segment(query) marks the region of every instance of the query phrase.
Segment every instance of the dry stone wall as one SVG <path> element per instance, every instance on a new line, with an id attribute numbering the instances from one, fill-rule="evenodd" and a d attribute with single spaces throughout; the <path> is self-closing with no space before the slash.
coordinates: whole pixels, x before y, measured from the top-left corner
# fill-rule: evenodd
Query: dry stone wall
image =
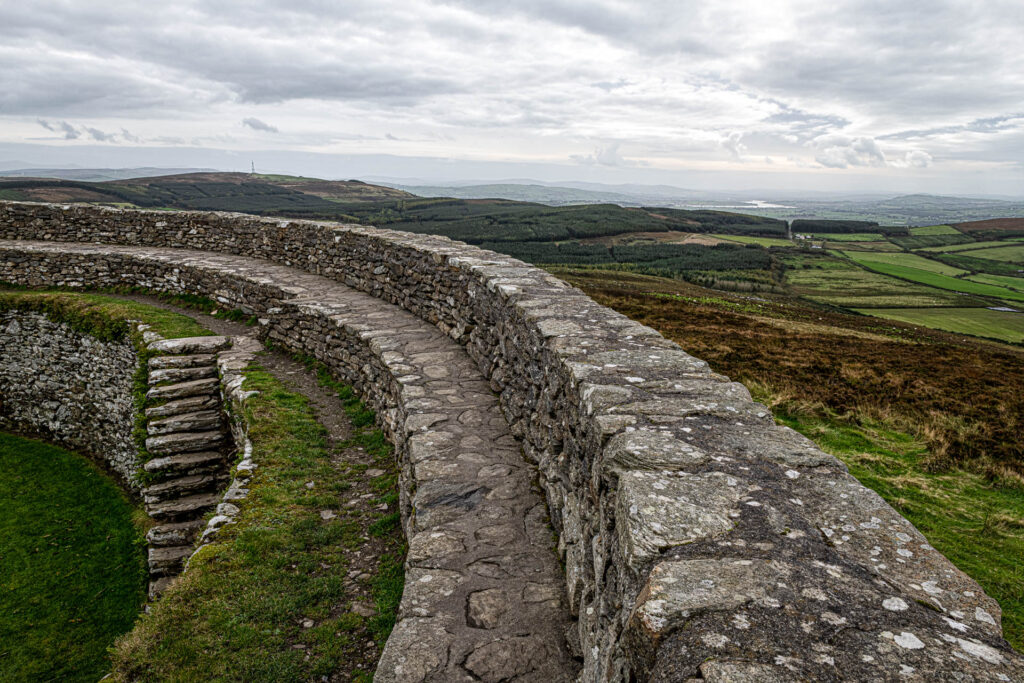
<path id="1" fill-rule="evenodd" d="M 75 330 L 65 323 L 51 320 L 42 313 L 14 309 L 0 312 L 0 428 L 38 435 L 72 450 L 85 453 L 108 466 L 128 488 L 138 490 L 138 450 L 133 438 L 135 415 L 132 388 L 139 361 L 134 345 L 129 339 L 106 342 Z"/>
<path id="2" fill-rule="evenodd" d="M 575 680 L 578 666 L 565 639 L 570 620 L 562 598 L 563 576 L 554 553 L 542 496 L 531 484 L 534 477 L 502 415 L 497 400 L 464 349 L 413 314 L 320 276 L 252 259 L 170 249 L 22 242 L 3 244 L 3 277 L 28 285 L 109 286 L 114 282 L 160 291 L 214 295 L 226 306 L 258 313 L 260 335 L 278 345 L 319 357 L 337 376 L 357 387 L 375 410 L 396 449 L 401 466 L 401 506 L 410 548 L 407 558 L 406 584 L 398 621 L 374 675 L 377 681 L 476 680 L 497 681 L 522 676 L 559 681 Z M 261 463 L 245 457 L 202 537 L 209 538 L 212 525 L 225 523 L 242 506 L 249 473 Z M 238 413 L 247 398 L 235 396 L 246 354 L 233 345 L 230 358 L 218 358 L 226 395 Z M 233 430 L 243 450 L 247 440 L 236 421 Z"/>
<path id="3" fill-rule="evenodd" d="M 505 419 L 537 467 L 557 536 L 585 681 L 669 680 L 760 681 L 787 680 L 1021 680 L 1022 662 L 1001 637 L 998 606 L 879 497 L 856 482 L 840 463 L 791 430 L 775 426 L 767 409 L 751 401 L 744 387 L 716 374 L 657 333 L 604 308 L 544 272 L 509 258 L 439 238 L 365 228 L 219 214 L 142 212 L 7 203 L 0 206 L 0 238 L 163 246 L 248 255 L 329 277 L 407 308 L 464 345 L 500 396 Z M 126 261 L 37 259 L 22 257 L 15 244 L 0 244 L 0 278 L 135 283 Z M 204 290 L 236 299 L 242 285 L 221 274 L 203 281 Z M 298 318 L 277 323 L 286 338 L 309 326 Z M 162 277 L 184 281 L 195 276 L 183 268 Z M 259 273 L 250 273 L 245 288 L 258 289 Z"/>
<path id="4" fill-rule="evenodd" d="M 128 491 L 141 500 L 146 512 L 157 523 L 147 532 L 150 599 L 158 597 L 194 551 L 194 544 L 206 526 L 205 515 L 223 502 L 221 491 L 228 479 L 228 461 L 235 448 L 224 425 L 216 354 L 231 346 L 226 337 L 203 337 L 167 340 L 141 322 L 132 322 L 132 333 L 120 341 L 103 341 L 39 312 L 14 308 L 0 313 L 0 428 L 38 435 L 104 463 Z M 148 358 L 146 374 L 149 388 L 138 406 L 134 390 L 142 356 Z M 139 422 L 146 424 L 145 452 L 141 453 L 134 433 Z"/>

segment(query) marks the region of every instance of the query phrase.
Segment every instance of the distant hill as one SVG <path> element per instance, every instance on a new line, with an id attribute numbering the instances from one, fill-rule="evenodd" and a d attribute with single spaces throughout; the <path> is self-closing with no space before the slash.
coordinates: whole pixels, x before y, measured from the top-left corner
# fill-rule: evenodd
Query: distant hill
<path id="1" fill-rule="evenodd" d="M 454 186 L 394 185 L 398 188 L 422 197 L 450 197 L 466 199 L 505 199 L 540 203 L 555 206 L 578 204 L 612 203 L 624 206 L 639 206 L 645 203 L 635 196 L 614 192 L 598 191 L 558 186 L 531 184 L 500 183 L 475 185 Z"/>
<path id="2" fill-rule="evenodd" d="M 52 178 L 93 182 L 101 182 L 137 178 L 213 171 L 213 169 L 174 168 L 141 167 L 139 168 L 100 169 L 58 169 L 26 168 L 0 171 L 0 178 L 7 177 L 36 178 Z"/>
<path id="3" fill-rule="evenodd" d="M 366 184 L 359 181 L 331 181 L 290 176 L 274 176 L 216 172 L 194 172 L 190 173 L 99 182 L 55 179 L 0 179 L 0 198 L 54 202 L 83 202 L 129 204 L 134 206 L 261 213 L 318 212 L 333 216 L 338 214 L 338 201 L 354 203 L 413 198 L 411 194 L 390 188 Z"/>
<path id="4" fill-rule="evenodd" d="M 57 202 L 87 202 L 161 208 L 232 211 L 303 218 L 358 222 L 420 233 L 438 234 L 472 243 L 524 241 L 549 241 L 610 236 L 627 233 L 680 231 L 687 232 L 785 236 L 786 223 L 777 219 L 719 211 L 693 211 L 620 206 L 611 202 L 555 206 L 539 203 L 502 199 L 422 198 L 398 189 L 351 180 L 335 181 L 292 176 L 210 172 L 201 172 L 95 183 L 57 179 L 0 179 L 0 199 Z"/>

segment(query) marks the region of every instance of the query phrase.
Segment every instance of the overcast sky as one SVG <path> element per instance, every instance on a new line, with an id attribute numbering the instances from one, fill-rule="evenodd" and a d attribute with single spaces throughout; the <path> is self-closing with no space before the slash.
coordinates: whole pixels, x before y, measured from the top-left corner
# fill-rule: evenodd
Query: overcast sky
<path id="1" fill-rule="evenodd" d="M 754 0 L 747 2 L 715 0 L 290 0 L 119 2 L 108 0 L 0 0 L 0 165 L 205 166 L 242 170 L 254 158 L 261 170 L 348 177 L 380 175 L 434 179 L 532 177 L 549 180 L 662 183 L 709 188 L 867 189 L 1024 195 L 1024 3 L 1020 0 Z"/>

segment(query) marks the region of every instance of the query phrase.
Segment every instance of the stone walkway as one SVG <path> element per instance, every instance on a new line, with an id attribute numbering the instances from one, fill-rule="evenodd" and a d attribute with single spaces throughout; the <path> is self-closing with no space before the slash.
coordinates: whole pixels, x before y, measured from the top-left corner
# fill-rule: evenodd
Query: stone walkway
<path id="1" fill-rule="evenodd" d="M 376 681 L 574 681 L 578 668 L 564 637 L 571 620 L 564 598 L 564 578 L 555 553 L 544 501 L 534 485 L 536 475 L 509 431 L 490 386 L 462 347 L 413 314 L 333 281 L 290 268 L 250 258 L 184 250 L 85 244 L 0 241 L 0 278 L 23 284 L 105 287 L 119 284 L 212 296 L 228 307 L 244 307 L 259 316 L 266 336 L 284 346 L 316 356 L 361 390 L 387 421 L 402 459 L 406 530 L 409 542 L 405 589 L 397 625 L 378 667 Z"/>

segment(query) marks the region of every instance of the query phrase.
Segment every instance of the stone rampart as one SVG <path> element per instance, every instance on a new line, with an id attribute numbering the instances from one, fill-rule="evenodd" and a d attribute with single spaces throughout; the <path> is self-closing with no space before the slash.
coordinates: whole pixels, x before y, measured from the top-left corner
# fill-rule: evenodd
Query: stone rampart
<path id="1" fill-rule="evenodd" d="M 875 494 L 857 483 L 839 462 L 792 431 L 775 425 L 768 411 L 745 391 L 655 332 L 601 306 L 548 274 L 515 260 L 440 238 L 367 228 L 222 214 L 147 212 L 7 203 L 0 205 L 0 239 L 103 243 L 182 248 L 251 256 L 331 278 L 406 308 L 463 344 L 499 394 L 507 423 L 537 467 L 565 565 L 567 594 L 584 663 L 581 681 L 702 679 L 722 681 L 821 680 L 1015 680 L 1024 676 L 1021 660 L 1001 638 L 998 606 Z M 197 266 L 158 265 L 125 255 L 83 258 L 53 250 L 45 259 L 4 242 L 0 246 L 0 279 L 67 285 L 141 284 L 138 270 L 151 269 L 165 288 L 197 289 L 232 302 L 265 288 L 265 300 L 286 300 L 289 293 L 260 272 L 199 274 Z M 264 310 L 282 338 L 301 337 L 314 323 L 269 307 Z M 339 313 L 307 301 L 303 312 L 326 319 Z M 325 351 L 307 343 L 319 358 Z"/>
<path id="2" fill-rule="evenodd" d="M 38 312 L 13 309 L 0 312 L 0 427 L 6 430 L 34 434 L 105 463 L 129 489 L 138 490 L 137 473 L 140 465 L 133 435 L 136 414 L 132 393 L 133 383 L 140 362 L 132 340 L 102 341 Z"/>

